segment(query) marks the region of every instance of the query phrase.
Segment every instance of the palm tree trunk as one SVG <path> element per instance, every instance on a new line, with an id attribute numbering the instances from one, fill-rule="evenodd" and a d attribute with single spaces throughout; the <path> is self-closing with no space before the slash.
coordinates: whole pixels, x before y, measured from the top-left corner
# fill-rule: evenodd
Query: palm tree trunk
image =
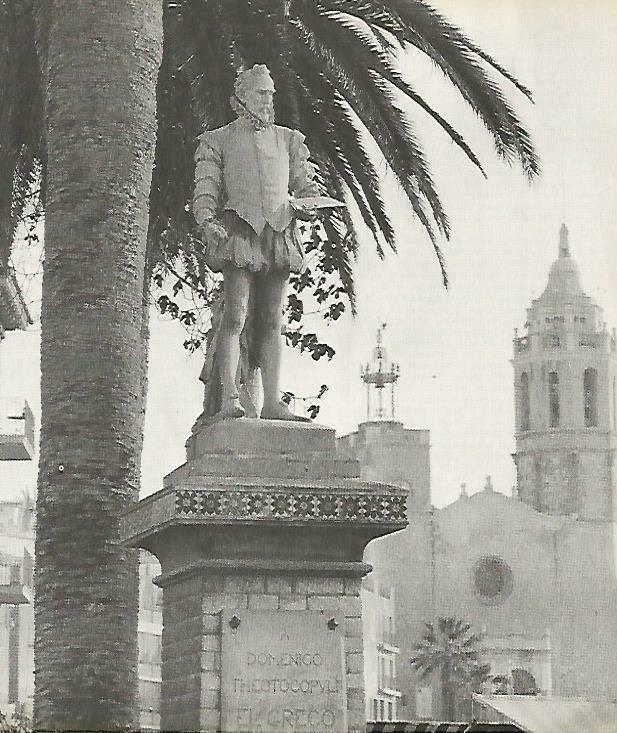
<path id="1" fill-rule="evenodd" d="M 441 669 L 442 712 L 444 721 L 453 721 L 455 718 L 455 697 L 451 672 L 448 665 L 444 664 Z"/>
<path id="2" fill-rule="evenodd" d="M 38 39 L 46 87 L 48 179 L 45 207 L 45 256 L 42 305 L 41 384 L 42 419 L 37 514 L 35 600 L 35 725 L 36 729 L 124 730 L 137 725 L 137 556 L 118 545 L 118 518 L 138 497 L 143 426 L 145 375 L 144 275 L 149 196 L 156 130 L 155 91 L 162 50 L 161 0 L 51 0 L 39 18 Z"/>

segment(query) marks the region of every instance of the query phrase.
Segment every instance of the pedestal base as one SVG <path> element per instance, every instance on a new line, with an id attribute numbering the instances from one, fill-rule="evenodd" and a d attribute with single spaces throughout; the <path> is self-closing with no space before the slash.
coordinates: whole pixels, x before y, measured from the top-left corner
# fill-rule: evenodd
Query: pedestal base
<path id="1" fill-rule="evenodd" d="M 337 459 L 333 430 L 313 425 L 241 419 L 216 424 L 191 437 L 187 446 L 189 461 L 166 478 L 164 490 L 144 500 L 124 518 L 123 535 L 129 544 L 150 550 L 161 560 L 162 574 L 156 582 L 163 587 L 163 615 L 161 729 L 167 730 L 262 733 L 361 733 L 365 728 L 360 582 L 370 568 L 361 561 L 368 540 L 406 526 L 405 490 L 360 480 L 358 463 Z"/>

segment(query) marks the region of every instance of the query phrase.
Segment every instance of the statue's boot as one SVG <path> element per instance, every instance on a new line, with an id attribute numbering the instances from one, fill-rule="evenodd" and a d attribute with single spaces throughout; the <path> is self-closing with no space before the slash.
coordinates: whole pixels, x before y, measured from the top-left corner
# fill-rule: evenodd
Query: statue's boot
<path id="1" fill-rule="evenodd" d="M 240 402 L 238 395 L 233 395 L 228 397 L 224 397 L 222 401 L 221 410 L 214 416 L 216 420 L 219 420 L 231 418 L 240 418 L 245 416 L 245 411 Z"/>
<path id="2" fill-rule="evenodd" d="M 310 419 L 306 417 L 296 415 L 290 411 L 287 406 L 283 402 L 269 406 L 265 405 L 264 406 L 260 414 L 262 419 L 282 420 L 302 422 L 310 422 Z"/>

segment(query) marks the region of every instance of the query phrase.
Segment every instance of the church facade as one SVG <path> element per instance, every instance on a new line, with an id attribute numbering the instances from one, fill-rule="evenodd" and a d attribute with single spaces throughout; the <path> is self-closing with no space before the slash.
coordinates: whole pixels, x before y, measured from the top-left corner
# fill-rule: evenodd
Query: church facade
<path id="1" fill-rule="evenodd" d="M 482 635 L 481 651 L 493 674 L 505 678 L 510 693 L 617 699 L 617 578 L 615 565 L 616 445 L 616 332 L 608 332 L 601 309 L 582 289 L 577 266 L 570 253 L 567 228 L 561 227 L 557 260 L 552 265 L 545 290 L 529 307 L 523 336 L 515 332 L 513 354 L 517 485 L 511 497 L 493 490 L 489 477 L 484 489 L 470 496 L 463 490 L 460 499 L 440 510 L 430 507 L 428 479 L 428 434 L 424 442 L 424 456 L 406 448 L 401 436 L 425 431 L 406 431 L 400 423 L 360 425 L 359 435 L 381 434 L 383 443 L 373 449 L 354 435 L 341 439 L 341 450 L 361 459 L 366 471 L 376 477 L 382 470 L 393 480 L 409 486 L 411 499 L 410 524 L 406 530 L 371 543 L 366 559 L 374 565 L 375 582 L 395 589 L 398 660 L 399 719 L 435 718 L 440 716 L 438 689 L 420 687 L 409 661 L 427 623 L 448 615 L 464 620 Z"/>

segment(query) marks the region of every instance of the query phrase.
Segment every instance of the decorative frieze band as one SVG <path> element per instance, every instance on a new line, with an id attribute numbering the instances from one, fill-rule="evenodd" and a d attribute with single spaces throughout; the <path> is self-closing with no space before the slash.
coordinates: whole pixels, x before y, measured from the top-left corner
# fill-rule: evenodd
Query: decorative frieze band
<path id="1" fill-rule="evenodd" d="M 406 521 L 406 496 L 392 493 L 372 493 L 340 492 L 330 494 L 298 489 L 281 491 L 267 490 L 256 491 L 236 490 L 215 491 L 198 489 L 175 489 L 175 512 L 178 517 L 196 518 L 265 520 L 360 521 L 398 523 Z"/>

